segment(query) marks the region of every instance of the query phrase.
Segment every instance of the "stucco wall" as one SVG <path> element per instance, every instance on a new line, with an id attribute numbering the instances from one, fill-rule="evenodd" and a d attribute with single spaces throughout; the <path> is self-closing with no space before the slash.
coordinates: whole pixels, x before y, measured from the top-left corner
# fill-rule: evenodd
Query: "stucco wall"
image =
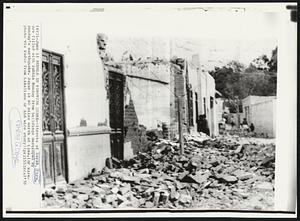
<path id="1" fill-rule="evenodd" d="M 178 117 L 178 106 L 180 106 L 181 108 L 180 113 L 181 111 L 182 132 L 185 133 L 187 132 L 188 121 L 187 114 L 187 100 L 186 91 L 187 93 L 186 86 L 186 75 L 185 71 L 180 68 L 177 64 L 172 63 L 171 67 L 170 82 L 171 88 L 170 99 L 170 117 L 171 115 L 170 131 L 171 139 L 178 137 L 179 132 Z M 179 105 L 177 104 L 180 99 L 180 103 Z M 180 98 L 178 101 L 178 97 L 180 97 Z"/>
<path id="2" fill-rule="evenodd" d="M 163 84 L 147 80 L 132 78 L 127 78 L 127 82 L 131 92 L 131 98 L 132 98 L 139 123 L 147 127 L 147 129 L 157 129 L 158 123 L 163 122 L 167 123 L 169 125 L 170 121 L 170 117 L 169 113 L 170 111 L 170 101 L 169 90 L 168 85 L 164 86 Z"/>
<path id="3" fill-rule="evenodd" d="M 43 37 L 42 48 L 52 51 L 63 54 L 64 58 L 64 68 L 65 92 L 66 114 L 66 122 L 67 128 L 70 128 L 78 126 L 81 118 L 85 119 L 88 125 L 97 126 L 98 122 L 104 122 L 106 118 L 109 121 L 108 108 L 108 101 L 106 98 L 106 91 L 104 85 L 104 78 L 103 65 L 98 55 L 97 50 L 96 37 L 97 31 L 92 31 L 84 30 L 84 27 L 78 34 L 78 29 L 70 29 L 60 30 L 59 34 L 55 38 L 52 32 L 54 28 L 49 25 L 43 27 Z M 53 38 L 60 39 L 53 42 Z M 72 37 L 76 34 L 76 38 Z"/>
<path id="4" fill-rule="evenodd" d="M 256 104 L 250 106 L 250 120 L 249 124 L 252 123 L 254 124 L 256 133 L 264 133 L 264 134 L 269 136 L 270 137 L 275 137 L 276 135 L 276 127 L 275 123 L 276 115 L 276 103 L 275 105 L 276 100 L 271 100 L 269 101 L 268 101 Z"/>
<path id="5" fill-rule="evenodd" d="M 196 104 L 195 102 L 196 98 L 195 93 L 197 93 L 198 99 L 198 116 L 200 113 L 200 105 L 199 101 L 200 97 L 200 83 L 198 80 L 198 67 L 193 64 L 194 63 L 189 63 L 188 66 L 189 83 L 192 87 L 193 97 L 193 104 L 192 102 L 193 108 L 193 125 L 190 129 L 192 130 L 190 131 L 197 131 L 197 126 L 196 119 L 197 121 L 196 110 Z"/>
<path id="6" fill-rule="evenodd" d="M 199 75 L 200 73 L 199 81 L 200 79 L 200 109 L 199 107 L 200 113 L 198 114 L 202 114 L 206 113 L 206 118 L 207 118 L 211 135 L 217 135 L 218 133 L 218 129 L 216 111 L 215 90 L 215 82 L 213 77 L 207 72 L 203 70 L 200 70 Z M 210 107 L 210 100 L 211 96 L 213 99 L 213 108 Z M 206 102 L 206 112 L 204 109 L 204 102 L 203 98 L 205 98 Z"/>
<path id="7" fill-rule="evenodd" d="M 276 97 L 274 96 L 248 96 L 247 98 L 243 99 L 243 118 L 246 118 L 245 107 L 249 107 L 249 109 L 248 124 L 249 124 L 253 123 L 255 127 L 255 132 L 260 133 L 264 133 L 264 134 L 269 136 L 270 137 L 275 137 L 276 135 L 276 123 L 275 125 L 276 119 Z"/>
<path id="8" fill-rule="evenodd" d="M 103 65 L 97 52 L 96 34 L 102 31 L 86 26 L 78 26 L 71 24 L 68 27 L 60 28 L 59 24 L 53 23 L 48 23 L 42 27 L 42 48 L 58 53 L 62 54 L 64 58 L 64 80 L 66 124 L 66 128 L 69 132 L 75 130 L 79 136 L 66 136 L 69 181 L 86 176 L 89 171 L 93 168 L 101 169 L 105 164 L 106 157 L 110 157 L 110 145 L 109 134 L 99 134 L 99 130 L 98 123 L 109 122 L 109 112 L 107 95 L 105 87 L 105 81 Z M 87 121 L 87 127 L 78 127 L 82 118 Z M 91 133 L 80 136 L 87 130 L 91 131 Z"/>
<path id="9" fill-rule="evenodd" d="M 141 38 L 137 37 L 111 37 L 108 41 L 107 50 L 114 60 L 120 64 L 126 76 L 127 87 L 128 87 L 130 94 L 130 99 L 134 108 L 135 121 L 147 128 L 147 130 L 156 129 L 158 124 L 163 122 L 170 126 L 170 66 L 169 62 L 170 56 L 169 40 L 167 38 L 157 37 L 145 37 Z M 124 118 L 130 118 L 131 113 L 128 113 Z M 125 119 L 126 123 L 129 119 Z"/>
<path id="10" fill-rule="evenodd" d="M 165 122 L 168 126 L 170 123 L 170 84 L 169 86 L 170 78 L 170 68 L 169 64 L 159 64 L 155 65 L 147 63 L 136 66 L 132 65 L 133 64 L 124 65 L 123 68 L 127 76 L 126 79 L 127 83 L 130 93 L 130 97 L 133 103 L 135 111 L 139 124 L 145 125 L 147 129 L 157 129 L 158 123 Z"/>
<path id="11" fill-rule="evenodd" d="M 216 98 L 216 117 L 217 123 L 221 123 L 222 121 L 222 115 L 224 111 L 224 107 L 223 109 L 224 104 L 224 100 L 221 98 Z"/>
<path id="12" fill-rule="evenodd" d="M 105 159 L 111 156 L 111 153 L 109 145 L 110 143 L 110 138 L 108 132 L 103 134 L 87 135 L 78 136 L 74 136 L 68 137 L 68 162 L 69 172 L 68 170 L 69 176 L 69 182 L 70 182 L 88 175 L 88 174 L 94 167 L 98 170 L 102 169 L 105 165 Z"/>

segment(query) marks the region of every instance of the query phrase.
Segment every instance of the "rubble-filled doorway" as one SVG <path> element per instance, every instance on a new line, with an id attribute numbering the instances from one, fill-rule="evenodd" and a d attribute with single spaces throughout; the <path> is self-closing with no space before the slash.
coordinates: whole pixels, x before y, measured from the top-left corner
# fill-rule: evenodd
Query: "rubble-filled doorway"
<path id="1" fill-rule="evenodd" d="M 195 94 L 195 115 L 196 123 L 197 127 L 196 128 L 199 133 L 199 126 L 198 123 L 199 125 L 198 119 L 199 121 L 199 116 L 198 101 L 198 95 L 196 91 Z"/>
<path id="2" fill-rule="evenodd" d="M 214 102 L 215 102 L 213 97 L 211 95 L 210 100 L 210 135 L 215 135 L 215 131 L 214 133 L 215 128 L 214 121 L 215 121 L 214 112 Z"/>
<path id="3" fill-rule="evenodd" d="M 45 186 L 55 184 L 66 181 L 66 153 L 65 130 L 65 123 L 63 81 L 63 59 L 61 55 L 43 50 L 42 61 L 42 81 L 43 79 L 42 88 L 43 111 L 42 124 L 43 133 L 42 156 L 43 180 Z"/>
<path id="4" fill-rule="evenodd" d="M 111 132 L 110 136 L 111 148 L 111 153 L 112 157 L 114 157 L 118 159 L 123 159 L 124 145 L 123 131 L 124 127 L 124 104 L 124 90 L 124 76 L 121 74 L 114 72 L 109 72 L 109 112 Z"/>

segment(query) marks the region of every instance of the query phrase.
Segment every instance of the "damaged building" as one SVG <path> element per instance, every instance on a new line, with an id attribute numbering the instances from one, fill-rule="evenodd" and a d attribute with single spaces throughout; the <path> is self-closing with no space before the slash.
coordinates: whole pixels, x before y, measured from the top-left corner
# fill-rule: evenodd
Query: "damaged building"
<path id="1" fill-rule="evenodd" d="M 179 113 L 182 121 L 183 133 L 197 131 L 197 115 L 206 114 L 211 135 L 217 135 L 215 103 L 215 86 L 214 79 L 204 70 L 200 68 L 198 55 L 194 55 L 192 59 L 176 57 L 172 55 L 172 47 L 162 41 L 153 41 L 146 47 L 140 45 L 137 49 L 150 51 L 147 56 L 136 57 L 122 49 L 122 59 L 116 60 L 113 50 L 107 50 L 110 43 L 105 34 L 99 34 L 92 30 L 74 38 L 64 38 L 56 43 L 43 41 L 43 155 L 43 178 L 44 185 L 52 185 L 61 182 L 70 182 L 85 176 L 94 168 L 100 169 L 106 165 L 106 160 L 111 157 L 118 159 L 130 158 L 139 151 L 143 151 L 147 147 L 146 133 L 152 133 L 165 138 L 172 139 L 178 136 Z M 50 35 L 51 30 L 44 29 L 45 36 Z"/>
<path id="2" fill-rule="evenodd" d="M 119 65 L 126 76 L 126 99 L 124 118 L 125 140 L 125 153 L 131 152 L 131 148 L 134 154 L 142 149 L 147 148 L 147 141 L 140 130 L 155 131 L 165 138 L 172 139 L 178 137 L 179 129 L 179 111 L 181 115 L 183 133 L 196 132 L 199 115 L 205 114 L 207 119 L 211 135 L 215 135 L 219 132 L 216 126 L 215 107 L 215 85 L 213 77 L 200 67 L 199 55 L 195 54 L 188 58 L 181 58 L 174 54 L 175 50 L 171 40 L 159 38 L 143 39 L 136 38 L 132 39 L 111 40 L 108 48 L 111 54 L 119 60 L 114 62 Z"/>

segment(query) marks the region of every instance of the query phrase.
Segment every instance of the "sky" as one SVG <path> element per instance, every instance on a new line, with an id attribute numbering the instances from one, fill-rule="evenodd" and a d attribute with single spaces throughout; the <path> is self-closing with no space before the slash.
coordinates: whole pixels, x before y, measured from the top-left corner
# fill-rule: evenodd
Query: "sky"
<path id="1" fill-rule="evenodd" d="M 229 4 L 201 4 L 196 4 L 88 4 L 74 4 L 70 5 L 64 4 L 55 5 L 43 4 L 37 4 L 30 6 L 20 4 L 12 7 L 11 12 L 21 12 L 23 19 L 31 18 L 35 21 L 41 21 L 44 30 L 49 30 L 47 36 L 43 36 L 44 39 L 56 32 L 60 34 L 60 38 L 69 38 L 69 33 L 76 33 L 73 37 L 80 36 L 84 33 L 102 32 L 107 34 L 109 38 L 127 38 L 144 37 L 148 38 L 155 37 L 179 39 L 178 46 L 182 48 L 182 53 L 199 53 L 203 64 L 210 68 L 221 65 L 231 60 L 237 60 L 247 65 L 254 59 L 260 55 L 265 54 L 270 57 L 271 51 L 278 45 L 277 41 L 279 34 L 279 18 L 283 11 L 286 11 L 285 4 L 274 3 L 265 5 L 263 4 L 234 4 L 230 6 Z M 58 41 L 52 41 L 53 44 Z"/>
<path id="2" fill-rule="evenodd" d="M 178 39 L 177 46 L 182 48 L 181 54 L 197 53 L 200 54 L 201 62 L 205 65 L 207 69 L 211 69 L 215 66 L 219 66 L 233 60 L 237 60 L 246 65 L 259 56 L 265 54 L 270 57 L 272 51 L 278 44 L 279 17 L 280 13 L 272 11 L 256 10 L 248 10 L 240 12 L 221 10 L 204 11 L 200 9 L 187 10 L 151 9 L 147 10 L 135 10 L 123 11 L 118 15 L 122 17 L 122 28 L 127 30 L 121 33 L 116 30 L 107 32 L 112 36 L 122 38 L 144 37 L 148 38 L 152 36 L 157 37 L 174 38 Z M 113 12 L 106 14 L 109 16 L 113 15 Z M 117 23 L 115 27 L 118 27 Z"/>

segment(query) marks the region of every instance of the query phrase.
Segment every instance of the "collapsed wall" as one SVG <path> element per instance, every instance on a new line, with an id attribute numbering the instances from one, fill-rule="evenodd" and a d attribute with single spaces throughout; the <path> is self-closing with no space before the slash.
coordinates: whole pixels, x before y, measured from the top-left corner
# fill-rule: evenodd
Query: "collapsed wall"
<path id="1" fill-rule="evenodd" d="M 170 89 L 169 78 L 164 77 L 170 75 L 170 70 L 168 62 L 162 62 L 155 64 L 145 61 L 137 64 L 135 63 L 127 63 L 122 66 L 126 76 L 126 80 L 124 116 L 125 142 L 131 142 L 131 146 L 134 152 L 134 153 L 143 148 L 146 148 L 147 144 L 146 135 L 146 130 L 151 131 L 162 132 L 170 126 Z"/>

